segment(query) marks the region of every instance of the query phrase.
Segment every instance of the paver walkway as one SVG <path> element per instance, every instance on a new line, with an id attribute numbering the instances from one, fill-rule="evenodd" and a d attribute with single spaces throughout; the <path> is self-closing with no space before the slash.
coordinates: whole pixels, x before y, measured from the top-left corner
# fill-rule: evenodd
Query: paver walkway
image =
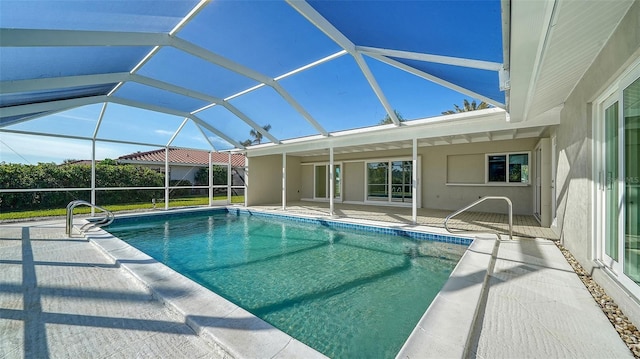
<path id="1" fill-rule="evenodd" d="M 149 290 L 124 270 L 118 267 L 92 244 L 81 238 L 67 238 L 64 233 L 64 220 L 43 222 L 29 222 L 0 225 L 0 358 L 215 358 L 213 349 L 189 328 L 180 317 L 153 298 Z"/>

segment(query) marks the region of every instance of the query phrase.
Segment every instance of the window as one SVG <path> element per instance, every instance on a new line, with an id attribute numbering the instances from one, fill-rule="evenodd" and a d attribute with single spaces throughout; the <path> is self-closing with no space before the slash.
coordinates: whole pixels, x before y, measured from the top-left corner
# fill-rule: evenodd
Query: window
<path id="1" fill-rule="evenodd" d="M 505 183 L 520 183 L 529 184 L 529 153 L 508 153 L 506 154 L 488 154 L 486 164 L 487 182 L 492 183 L 496 183 L 500 182 Z"/>

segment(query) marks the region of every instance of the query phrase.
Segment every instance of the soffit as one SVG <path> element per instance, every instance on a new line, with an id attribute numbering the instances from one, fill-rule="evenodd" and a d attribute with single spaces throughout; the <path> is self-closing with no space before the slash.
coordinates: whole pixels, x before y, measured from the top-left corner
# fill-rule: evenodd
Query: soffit
<path id="1" fill-rule="evenodd" d="M 511 75 L 511 85 L 510 109 L 512 121 L 526 121 L 557 107 L 561 107 L 605 45 L 619 23 L 633 3 L 633 0 L 609 1 L 579 1 L 558 0 L 554 1 L 540 2 L 539 6 L 533 6 L 535 2 L 512 2 Z"/>

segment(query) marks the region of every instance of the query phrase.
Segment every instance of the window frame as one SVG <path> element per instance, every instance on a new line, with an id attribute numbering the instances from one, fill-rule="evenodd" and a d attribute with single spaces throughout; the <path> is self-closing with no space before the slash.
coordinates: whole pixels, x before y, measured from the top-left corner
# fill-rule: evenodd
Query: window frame
<path id="1" fill-rule="evenodd" d="M 516 186 L 527 186 L 531 185 L 531 179 L 532 175 L 531 170 L 531 151 L 509 151 L 511 152 L 489 153 L 485 153 L 485 159 L 484 163 L 485 171 L 485 184 L 495 185 Z M 526 181 L 513 182 L 509 180 L 509 175 L 510 157 L 516 155 L 527 155 L 528 176 Z M 489 181 L 489 159 L 494 156 L 505 156 L 505 181 Z"/>

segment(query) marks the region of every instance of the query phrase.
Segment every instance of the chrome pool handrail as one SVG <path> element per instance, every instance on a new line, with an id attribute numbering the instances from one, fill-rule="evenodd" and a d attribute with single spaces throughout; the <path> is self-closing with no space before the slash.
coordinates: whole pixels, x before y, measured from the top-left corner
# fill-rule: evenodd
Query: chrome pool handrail
<path id="1" fill-rule="evenodd" d="M 105 213 L 105 217 L 95 221 L 90 221 L 81 227 L 80 226 L 80 231 L 84 231 L 87 227 L 100 227 L 108 225 L 112 223 L 115 218 L 112 212 L 104 208 L 83 200 L 74 200 L 69 203 L 66 208 L 66 235 L 71 236 L 72 229 L 73 225 L 73 211 L 77 206 L 84 205 L 97 209 Z"/>
<path id="2" fill-rule="evenodd" d="M 453 232 L 448 226 L 447 222 L 452 218 L 483 202 L 487 200 L 504 200 L 507 202 L 509 211 L 508 213 L 509 225 L 509 239 L 512 240 L 513 238 L 513 215 L 512 204 L 511 200 L 507 197 L 501 196 L 485 196 L 472 203 L 467 206 L 456 211 L 446 217 L 444 221 L 444 226 L 446 230 L 450 233 L 461 233 L 459 232 Z M 475 233 L 487 233 L 480 231 L 463 231 L 468 234 Z M 497 231 L 490 231 L 491 233 L 495 233 L 499 239 L 501 233 Z"/>

